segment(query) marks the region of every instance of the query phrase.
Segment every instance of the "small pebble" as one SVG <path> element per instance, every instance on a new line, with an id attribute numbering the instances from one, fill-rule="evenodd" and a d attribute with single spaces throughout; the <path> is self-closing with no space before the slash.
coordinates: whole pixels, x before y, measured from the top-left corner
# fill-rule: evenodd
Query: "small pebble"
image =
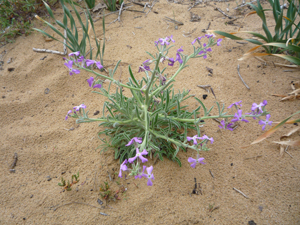
<path id="1" fill-rule="evenodd" d="M 208 95 L 204 94 L 203 97 L 204 101 L 206 99 Z"/>
<path id="2" fill-rule="evenodd" d="M 49 94 L 50 90 L 49 88 L 46 88 L 44 92 L 45 94 Z"/>
<path id="3" fill-rule="evenodd" d="M 231 163 L 231 166 L 233 166 L 233 163 Z"/>
<path id="4" fill-rule="evenodd" d="M 30 198 L 33 198 L 33 195 L 31 195 Z"/>

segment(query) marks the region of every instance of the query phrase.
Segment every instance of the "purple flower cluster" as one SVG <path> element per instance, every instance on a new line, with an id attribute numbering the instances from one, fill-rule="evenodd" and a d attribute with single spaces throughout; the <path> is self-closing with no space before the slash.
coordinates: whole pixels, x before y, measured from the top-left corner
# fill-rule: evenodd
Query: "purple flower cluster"
<path id="1" fill-rule="evenodd" d="M 235 106 L 237 110 L 237 113 L 235 113 L 234 117 L 231 121 L 232 123 L 228 123 L 227 126 L 224 120 L 221 122 L 221 126 L 218 127 L 221 129 L 227 129 L 232 131 L 233 129 L 232 130 L 233 123 L 237 122 L 239 121 L 243 121 L 247 123 L 250 122 L 244 118 L 246 117 L 242 115 L 242 110 L 237 107 L 242 107 L 241 100 L 230 105 L 228 108 L 233 108 L 231 107 Z M 267 100 L 265 100 L 259 104 L 255 103 L 253 103 L 251 109 L 251 113 L 245 113 L 247 114 L 254 119 L 261 114 L 264 113 L 264 108 L 267 104 Z M 271 115 L 269 114 L 266 115 L 266 120 L 260 120 L 258 124 L 263 125 L 262 130 L 264 130 L 267 124 L 268 125 L 272 126 L 272 121 L 269 121 Z"/>
<path id="2" fill-rule="evenodd" d="M 85 110 L 86 106 L 87 105 L 82 104 L 81 105 L 73 107 L 73 110 L 75 111 L 69 110 L 65 118 L 66 121 L 72 112 L 73 112 L 75 115 L 77 110 L 77 112 L 82 108 L 84 108 Z"/>
<path id="3" fill-rule="evenodd" d="M 103 86 L 100 84 L 94 84 L 94 78 L 92 77 L 90 77 L 87 81 L 90 87 L 96 88 L 100 88 Z"/>
<path id="4" fill-rule="evenodd" d="M 192 137 L 187 137 L 188 142 L 189 141 L 193 140 L 193 144 L 196 145 L 198 144 L 197 140 L 204 140 L 211 141 L 211 144 L 213 144 L 213 140 L 214 141 L 212 137 L 210 138 L 206 135 L 201 136 L 203 137 L 199 137 L 196 135 Z M 195 159 L 191 157 L 188 158 L 188 162 L 191 163 L 191 167 L 195 168 L 197 163 L 204 164 L 206 163 L 202 162 L 204 159 L 205 158 L 200 158 L 199 154 L 198 153 L 196 158 L 197 159 Z"/>
<path id="5" fill-rule="evenodd" d="M 163 45 L 161 46 L 165 45 L 169 45 L 171 40 L 174 44 L 175 40 L 173 39 L 173 35 L 169 36 L 165 37 L 167 38 L 159 38 L 158 41 L 155 41 L 155 46 L 158 46 L 158 44 Z"/>
<path id="6" fill-rule="evenodd" d="M 198 54 L 203 56 L 204 59 L 208 58 L 207 57 L 207 52 L 211 52 L 212 50 L 209 46 L 208 48 L 206 43 L 205 42 L 202 46 L 205 48 L 198 53 Z M 200 44 L 200 40 L 203 38 L 209 38 L 207 39 L 212 38 L 216 36 L 213 34 L 206 34 L 203 36 L 197 37 L 196 40 L 195 38 L 193 42 L 192 40 L 192 45 L 194 45 L 197 40 Z M 217 42 L 217 46 L 218 46 L 222 45 L 220 44 L 222 40 L 223 39 L 218 39 Z"/>
<path id="7" fill-rule="evenodd" d="M 136 155 L 133 157 L 127 160 L 126 158 L 122 164 L 121 163 L 119 174 L 118 176 L 122 178 L 122 171 L 126 171 L 128 170 L 127 163 L 132 163 L 138 158 L 140 159 L 142 163 L 144 163 L 148 161 L 147 159 L 143 157 L 143 155 L 147 155 L 148 153 L 145 148 L 141 153 L 139 149 L 139 148 L 136 147 Z M 139 174 L 135 176 L 135 179 L 139 178 L 140 180 L 143 176 L 144 177 L 148 179 L 147 185 L 149 186 L 151 186 L 153 185 L 152 180 L 154 180 L 154 176 L 152 172 L 153 168 L 153 166 L 148 167 L 148 168 L 145 166 L 143 166 L 143 171 L 139 173 Z M 140 145 L 142 142 L 142 138 L 138 137 L 135 137 L 131 139 L 125 146 L 129 146 L 133 144 L 139 143 Z M 147 170 L 147 173 L 144 173 L 145 169 Z"/>
<path id="8" fill-rule="evenodd" d="M 73 64 L 76 63 L 80 63 L 82 67 L 88 66 L 88 67 L 94 64 L 101 70 L 103 67 L 100 62 L 94 61 L 96 60 L 84 59 L 84 56 L 80 55 L 80 51 L 76 51 L 78 52 L 73 52 L 69 54 L 69 57 L 73 57 L 74 58 L 73 60 L 69 60 L 65 63 L 64 64 L 69 70 L 70 71 L 69 74 L 72 75 L 75 73 L 75 74 L 79 74 L 80 72 L 81 71 L 77 69 L 73 69 Z M 66 58 L 63 59 L 67 60 Z"/>

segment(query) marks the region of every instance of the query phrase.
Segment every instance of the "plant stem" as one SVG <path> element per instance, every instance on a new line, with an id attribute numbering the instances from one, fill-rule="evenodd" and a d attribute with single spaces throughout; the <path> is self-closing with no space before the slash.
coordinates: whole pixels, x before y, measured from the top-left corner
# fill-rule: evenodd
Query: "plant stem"
<path id="1" fill-rule="evenodd" d="M 123 84 L 116 80 L 112 78 L 98 73 L 92 70 L 78 66 L 81 69 L 83 69 L 87 71 L 95 74 L 96 75 L 104 78 L 114 82 L 114 83 L 118 85 L 132 90 L 139 91 L 141 90 L 138 88 L 133 87 Z"/>

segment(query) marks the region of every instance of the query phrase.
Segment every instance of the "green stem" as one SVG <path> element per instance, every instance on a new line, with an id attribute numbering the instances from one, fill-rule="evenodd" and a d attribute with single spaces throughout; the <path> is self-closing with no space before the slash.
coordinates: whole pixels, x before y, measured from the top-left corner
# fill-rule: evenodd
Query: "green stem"
<path id="1" fill-rule="evenodd" d="M 106 118 L 96 118 L 98 119 L 91 118 L 87 118 L 85 119 L 77 119 L 77 121 L 75 122 L 80 123 L 97 122 L 108 122 L 117 123 L 121 125 L 126 125 L 126 124 L 138 121 L 138 118 L 134 118 L 131 120 L 126 120 L 122 121 L 111 119 L 107 120 Z"/>
<path id="2" fill-rule="evenodd" d="M 92 70 L 78 66 L 81 69 L 83 69 L 87 71 L 95 74 L 96 75 L 104 78 L 114 82 L 114 83 L 118 85 L 132 90 L 139 91 L 141 90 L 138 88 L 132 87 L 121 83 L 112 78 L 98 73 L 93 70 Z"/>

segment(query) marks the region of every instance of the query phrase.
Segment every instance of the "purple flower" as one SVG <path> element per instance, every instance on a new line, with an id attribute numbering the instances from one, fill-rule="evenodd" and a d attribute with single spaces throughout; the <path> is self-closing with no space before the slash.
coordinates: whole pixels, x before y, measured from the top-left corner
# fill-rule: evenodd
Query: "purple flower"
<path id="1" fill-rule="evenodd" d="M 238 110 L 237 114 L 236 112 L 234 118 L 236 119 L 232 119 L 231 123 L 232 122 L 243 121 L 247 123 L 250 122 L 248 120 L 244 119 L 244 117 L 242 115 L 242 110 Z"/>
<path id="2" fill-rule="evenodd" d="M 192 43 L 193 46 L 198 39 L 199 41 L 205 36 L 200 36 L 202 37 L 197 37 Z"/>
<path id="3" fill-rule="evenodd" d="M 182 46 L 176 51 L 179 52 L 183 52 L 183 48 L 182 50 L 183 46 Z"/>
<path id="4" fill-rule="evenodd" d="M 213 34 L 205 34 L 205 37 L 210 38 L 215 37 L 215 35 Z"/>
<path id="5" fill-rule="evenodd" d="M 94 64 L 95 63 L 97 62 L 94 60 L 87 59 L 86 62 L 86 64 L 88 67 Z"/>
<path id="6" fill-rule="evenodd" d="M 80 51 L 76 51 L 78 52 L 73 52 L 69 54 L 69 58 L 71 56 L 79 56 L 80 55 Z"/>
<path id="7" fill-rule="evenodd" d="M 159 73 L 159 78 L 161 85 L 164 85 L 166 82 L 166 77 L 160 74 Z"/>
<path id="8" fill-rule="evenodd" d="M 198 154 L 197 153 L 197 158 L 195 159 L 191 157 L 188 158 L 188 162 L 192 164 L 190 166 L 194 168 L 195 168 L 196 164 L 199 163 L 204 164 L 206 163 L 202 162 L 204 159 L 205 158 L 200 158 Z"/>
<path id="9" fill-rule="evenodd" d="M 173 35 L 167 37 L 170 39 L 174 44 L 175 42 L 174 38 L 173 40 Z"/>
<path id="10" fill-rule="evenodd" d="M 81 109 L 79 108 L 84 108 L 85 110 L 86 106 L 83 104 L 81 104 L 81 105 L 73 107 L 74 110 L 75 108 L 75 111 L 79 111 Z"/>
<path id="11" fill-rule="evenodd" d="M 231 104 L 228 108 L 230 108 L 234 106 L 234 105 L 237 106 L 242 107 L 242 103 L 241 105 L 242 100 Z"/>
<path id="12" fill-rule="evenodd" d="M 84 60 L 84 56 L 80 56 L 77 60 L 77 62 L 83 62 Z"/>
<path id="13" fill-rule="evenodd" d="M 72 110 L 69 110 L 65 118 L 65 120 L 67 120 L 69 116 L 70 113 L 72 113 Z"/>
<path id="14" fill-rule="evenodd" d="M 252 108 L 251 109 L 253 112 L 256 111 L 260 113 L 263 113 L 262 107 L 266 106 L 267 104 L 267 100 L 264 100 L 263 102 L 258 105 L 259 104 L 254 103 L 252 104 Z"/>
<path id="15" fill-rule="evenodd" d="M 231 131 L 233 131 L 233 129 L 231 128 L 233 124 L 232 123 L 228 123 L 226 127 L 225 122 L 223 119 L 221 122 L 221 125 L 219 125 L 220 130 L 221 129 L 227 129 Z"/>
<path id="16" fill-rule="evenodd" d="M 213 140 L 214 141 L 212 137 L 210 138 L 206 135 L 204 135 L 201 137 L 198 138 L 202 140 L 207 140 L 211 141 L 211 144 L 213 144 Z"/>
<path id="17" fill-rule="evenodd" d="M 143 171 L 139 174 L 135 176 L 135 179 L 139 178 L 140 179 L 145 175 L 144 172 L 146 168 L 146 166 L 143 166 Z"/>
<path id="18" fill-rule="evenodd" d="M 176 59 L 175 60 L 179 62 L 181 65 L 183 62 L 181 58 L 181 56 L 177 51 L 176 55 Z"/>
<path id="19" fill-rule="evenodd" d="M 100 61 L 95 63 L 97 64 L 96 65 L 98 68 L 100 70 L 104 68 L 101 64 Z"/>
<path id="20" fill-rule="evenodd" d="M 90 87 L 96 88 L 100 88 L 103 86 L 100 84 L 96 84 L 93 86 L 92 87 L 94 80 L 94 79 L 95 78 L 91 77 L 86 81 L 88 82 Z"/>
<path id="21" fill-rule="evenodd" d="M 168 64 L 169 66 L 173 66 L 175 62 L 174 58 L 169 58 L 169 63 Z"/>
<path id="22" fill-rule="evenodd" d="M 122 177 L 122 171 L 126 171 L 128 169 L 126 165 L 127 163 L 127 159 L 125 159 L 123 163 L 120 165 L 120 169 L 118 177 L 119 176 L 121 179 Z"/>
<path id="23" fill-rule="evenodd" d="M 153 168 L 153 166 L 151 166 L 146 169 L 147 170 L 147 174 L 142 175 L 147 178 L 148 178 L 147 186 L 148 184 L 148 186 L 152 186 L 153 184 L 151 180 L 151 179 L 154 180 L 154 176 L 152 172 Z"/>
<path id="24" fill-rule="evenodd" d="M 268 114 L 266 116 L 266 120 L 265 121 L 261 120 L 259 122 L 260 125 L 263 125 L 262 130 L 264 130 L 266 126 L 266 125 L 270 125 L 271 126 L 272 125 L 272 121 L 269 121 L 269 120 L 271 116 L 272 115 Z"/>
<path id="25" fill-rule="evenodd" d="M 140 67 L 139 66 L 139 71 L 137 72 L 150 71 L 151 70 L 149 66 L 152 62 L 152 60 L 151 62 L 149 58 L 148 60 L 144 61 Z"/>
<path id="26" fill-rule="evenodd" d="M 217 42 L 217 46 L 218 46 L 222 45 L 220 44 L 222 40 L 223 39 L 218 39 Z"/>
<path id="27" fill-rule="evenodd" d="M 165 37 L 167 38 L 162 39 L 164 38 L 160 38 L 159 41 L 161 45 L 167 45 L 171 44 L 167 41 L 169 41 L 169 37 Z"/>
<path id="28" fill-rule="evenodd" d="M 133 144 L 135 142 L 141 144 L 142 142 L 142 138 L 140 137 L 135 137 L 133 138 L 129 141 L 127 145 L 124 146 L 129 146 Z"/>
<path id="29" fill-rule="evenodd" d="M 68 73 L 71 75 L 73 75 L 75 72 L 75 74 L 79 74 L 80 72 L 80 70 L 74 69 L 72 67 L 73 63 L 74 62 L 70 60 L 66 63 L 63 64 L 68 67 L 70 72 Z"/>
<path id="30" fill-rule="evenodd" d="M 148 153 L 145 148 L 141 153 L 137 147 L 136 149 L 136 156 L 133 157 L 128 159 L 129 164 L 130 163 L 133 163 L 137 157 L 143 162 L 141 163 L 144 163 L 148 161 L 147 159 L 142 156 L 143 155 L 147 155 Z"/>
<path id="31" fill-rule="evenodd" d="M 187 136 L 187 140 L 189 141 L 193 140 L 193 144 L 195 145 L 199 144 L 197 143 L 197 139 L 200 139 L 201 138 L 196 135 L 192 137 Z"/>
<path id="32" fill-rule="evenodd" d="M 198 53 L 200 55 L 204 54 L 203 57 L 205 60 L 207 57 L 207 52 L 211 52 L 213 50 L 210 48 L 205 48 Z M 204 42 L 203 47 L 206 47 L 206 45 Z"/>

